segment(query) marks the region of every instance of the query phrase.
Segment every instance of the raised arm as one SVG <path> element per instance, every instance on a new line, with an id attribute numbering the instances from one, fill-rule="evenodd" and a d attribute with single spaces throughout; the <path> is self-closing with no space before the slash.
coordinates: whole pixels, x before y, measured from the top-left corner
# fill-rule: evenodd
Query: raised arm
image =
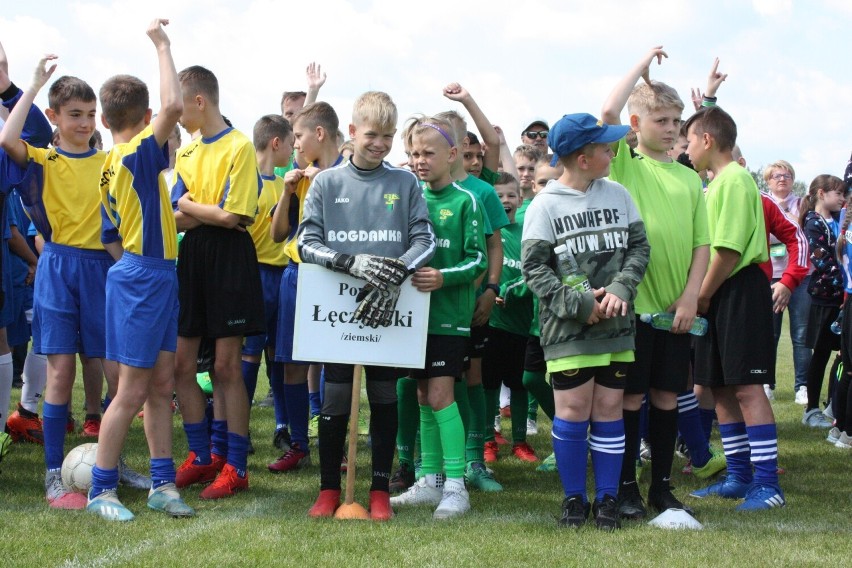
<path id="1" fill-rule="evenodd" d="M 604 104 L 601 112 L 603 121 L 607 124 L 621 124 L 620 114 L 626 104 L 632 90 L 640 78 L 650 83 L 650 66 L 655 58 L 660 65 L 663 58 L 668 56 L 661 46 L 656 46 L 646 53 L 638 63 L 616 84 Z"/>
<path id="2" fill-rule="evenodd" d="M 160 111 L 154 119 L 152 125 L 155 138 L 160 147 L 166 144 L 183 111 L 182 95 L 178 78 L 170 47 L 170 40 L 162 27 L 169 24 L 169 19 L 156 19 L 151 22 L 146 32 L 156 48 L 159 63 L 160 83 Z"/>
<path id="3" fill-rule="evenodd" d="M 311 62 L 306 69 L 307 89 L 305 105 L 307 105 L 317 101 L 319 91 L 324 84 L 327 78 L 326 73 L 322 72 L 321 65 L 315 62 Z"/>
<path id="4" fill-rule="evenodd" d="M 500 141 L 499 156 L 499 160 L 502 165 L 502 170 L 507 173 L 511 174 L 515 179 L 520 180 L 520 175 L 515 162 L 513 152 L 506 141 L 505 136 L 501 128 L 495 125 L 494 128 L 498 136 Z M 486 161 L 487 159 L 487 152 L 486 153 Z"/>
<path id="5" fill-rule="evenodd" d="M 443 93 L 446 98 L 459 102 L 463 105 L 473 121 L 481 137 L 481 141 L 489 148 L 499 148 L 500 144 L 500 138 L 495 129 L 476 102 L 467 90 L 462 87 L 459 83 L 451 83 L 444 88 Z M 485 153 L 483 166 L 493 171 L 497 171 L 499 164 L 499 153 L 495 152 Z M 457 140 L 457 144 L 461 142 Z"/>
<path id="6" fill-rule="evenodd" d="M 55 63 L 46 68 L 47 63 L 56 59 L 57 55 L 49 54 L 41 58 L 34 73 L 32 84 L 23 94 L 0 131 L 0 146 L 16 164 L 25 168 L 27 161 L 27 153 L 26 146 L 21 139 L 22 132 L 34 100 L 37 94 L 57 68 Z"/>

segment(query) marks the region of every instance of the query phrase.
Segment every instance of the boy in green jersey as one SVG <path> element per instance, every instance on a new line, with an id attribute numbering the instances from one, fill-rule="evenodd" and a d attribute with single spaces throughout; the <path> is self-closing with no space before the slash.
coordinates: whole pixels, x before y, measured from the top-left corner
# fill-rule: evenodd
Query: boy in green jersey
<path id="1" fill-rule="evenodd" d="M 423 119 L 410 130 L 409 149 L 419 178 L 427 184 L 424 194 L 434 228 L 437 244 L 436 252 L 428 266 L 418 269 L 412 277 L 412 283 L 419 291 L 431 293 L 426 360 L 424 369 L 412 372 L 412 378 L 417 379 L 417 395 L 420 408 L 421 451 L 423 477 L 404 493 L 391 499 L 391 506 L 423 504 L 438 505 L 433 518 L 443 519 L 463 514 L 470 508 L 469 497 L 464 485 L 465 441 L 463 424 L 454 396 L 454 384 L 462 378 L 475 302 L 475 281 L 487 267 L 482 213 L 473 194 L 452 182 L 451 166 L 458 158 L 458 151 L 449 125 L 435 118 Z M 446 475 L 446 481 L 441 476 L 442 468 Z"/>

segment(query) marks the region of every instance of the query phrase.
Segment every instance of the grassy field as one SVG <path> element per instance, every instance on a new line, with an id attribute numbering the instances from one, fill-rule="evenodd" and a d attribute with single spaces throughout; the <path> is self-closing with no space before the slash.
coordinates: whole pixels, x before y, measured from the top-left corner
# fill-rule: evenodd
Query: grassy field
<path id="1" fill-rule="evenodd" d="M 779 358 L 777 401 L 773 404 L 779 426 L 780 463 L 787 471 L 780 479 L 789 504 L 783 509 L 751 514 L 735 513 L 732 502 L 716 499 L 697 501 L 686 494 L 703 484 L 679 473 L 684 461 L 676 457 L 673 478 L 675 493 L 693 506 L 706 530 L 698 532 L 666 531 L 630 522 L 613 535 L 596 531 L 592 523 L 578 532 L 558 531 L 555 520 L 560 510 L 561 487 L 556 473 L 540 474 L 530 465 L 505 456 L 492 467 L 506 490 L 499 494 L 471 493 L 472 512 L 460 520 L 432 522 L 430 509 L 405 509 L 387 524 L 309 519 L 305 514 L 319 491 L 318 464 L 293 474 L 273 475 L 264 466 L 279 454 L 272 448 L 273 410 L 255 407 L 252 414 L 252 431 L 257 453 L 250 458 L 251 491 L 232 499 L 202 503 L 195 487 L 183 493 L 199 515 L 192 519 L 171 519 L 145 509 L 146 492 L 120 489 L 122 501 L 138 515 L 134 523 L 107 523 L 85 512 L 49 511 L 43 493 L 43 452 L 40 446 L 16 444 L 2 463 L 0 509 L 0 566 L 343 566 L 566 566 L 658 566 L 662 565 L 707 566 L 840 566 L 848 563 L 852 549 L 848 534 L 852 489 L 849 480 L 850 454 L 824 442 L 825 433 L 800 425 L 802 407 L 793 403 L 791 359 L 788 338 L 783 338 Z M 132 428 L 126 454 L 132 467 L 147 472 L 147 460 L 141 420 Z M 541 418 L 540 433 L 529 440 L 542 456 L 550 452 L 549 420 Z M 179 417 L 175 418 L 175 454 L 179 462 L 187 452 Z M 360 475 L 356 498 L 365 503 L 368 490 L 368 475 Z M 367 466 L 370 456 L 362 437 L 358 465 Z M 87 440 L 75 435 L 67 439 L 66 450 Z M 78 380 L 74 408 L 81 407 L 82 389 Z M 258 398 L 267 390 L 260 386 Z"/>

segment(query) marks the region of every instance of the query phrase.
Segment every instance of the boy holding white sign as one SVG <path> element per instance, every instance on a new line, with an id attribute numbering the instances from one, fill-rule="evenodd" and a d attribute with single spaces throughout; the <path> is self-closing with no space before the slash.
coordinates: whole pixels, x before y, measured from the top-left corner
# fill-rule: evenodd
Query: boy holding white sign
<path id="1" fill-rule="evenodd" d="M 356 100 L 349 132 L 354 144 L 354 154 L 346 165 L 319 172 L 313 180 L 304 205 L 303 219 L 297 233 L 298 251 L 303 262 L 317 264 L 368 281 L 360 295 L 357 317 L 364 325 L 387 326 L 392 322 L 401 285 L 408 276 L 429 261 L 435 250 L 435 238 L 425 201 L 416 178 L 410 171 L 392 167 L 383 161 L 391 149 L 397 121 L 397 107 L 386 93 L 368 91 Z M 320 495 L 308 514 L 313 517 L 331 517 L 340 503 L 340 468 L 350 406 L 353 364 L 326 364 L 323 404 L 319 425 L 321 488 Z M 386 520 L 392 517 L 388 489 L 397 429 L 396 394 L 395 386 L 398 372 L 394 367 L 366 366 L 367 392 L 370 403 L 373 475 L 370 496 L 370 515 L 373 520 Z"/>
<path id="2" fill-rule="evenodd" d="M 483 226 L 483 214 L 474 195 L 452 181 L 451 166 L 459 157 L 450 124 L 434 118 L 425 118 L 418 121 L 410 130 L 409 149 L 417 174 L 426 185 L 424 194 L 436 234 L 437 250 L 428 267 L 418 269 L 411 282 L 420 292 L 431 292 L 429 327 L 424 368 L 412 372 L 411 377 L 417 380 L 417 395 L 420 409 L 421 452 L 423 477 L 405 492 L 391 500 L 392 505 L 437 505 L 433 518 L 444 519 L 464 514 L 470 508 L 469 497 L 464 485 L 465 455 L 464 429 L 454 394 L 454 384 L 462 378 L 476 297 L 475 281 L 488 267 Z M 441 477 L 442 469 L 446 474 L 445 482 Z"/>

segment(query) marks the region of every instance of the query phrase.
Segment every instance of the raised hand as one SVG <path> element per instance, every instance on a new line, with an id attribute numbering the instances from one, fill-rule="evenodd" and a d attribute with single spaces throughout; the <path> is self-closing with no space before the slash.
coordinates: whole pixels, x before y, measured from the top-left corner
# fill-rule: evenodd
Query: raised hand
<path id="1" fill-rule="evenodd" d="M 47 67 L 48 62 L 58 59 L 58 56 L 53 54 L 48 54 L 40 59 L 33 76 L 32 88 L 36 91 L 40 90 L 46 83 L 52 75 L 58 65 L 54 63 Z"/>
<path id="2" fill-rule="evenodd" d="M 470 98 L 470 93 L 458 83 L 454 82 L 447 85 L 443 90 L 443 95 L 447 98 L 454 101 L 463 102 L 469 98 Z"/>
<path id="3" fill-rule="evenodd" d="M 326 73 L 322 72 L 321 65 L 315 62 L 311 62 L 306 69 L 306 76 L 308 89 L 317 91 L 323 86 L 326 81 L 327 77 Z"/>
<path id="4" fill-rule="evenodd" d="M 650 66 L 656 58 L 658 65 L 661 65 L 663 57 L 668 58 L 667 53 L 663 50 L 663 46 L 661 44 L 660 46 L 656 46 L 650 50 L 642 61 L 645 62 L 643 71 L 641 75 L 642 79 L 649 85 L 651 84 L 650 75 Z"/>
<path id="5" fill-rule="evenodd" d="M 157 48 L 170 46 L 170 41 L 167 35 L 163 29 L 163 26 L 169 25 L 169 19 L 155 18 L 149 25 L 146 33 Z"/>
<path id="6" fill-rule="evenodd" d="M 718 67 L 720 61 L 718 57 L 715 59 L 709 75 L 705 95 L 709 97 L 715 97 L 720 84 L 725 81 L 728 75 L 719 72 Z"/>

